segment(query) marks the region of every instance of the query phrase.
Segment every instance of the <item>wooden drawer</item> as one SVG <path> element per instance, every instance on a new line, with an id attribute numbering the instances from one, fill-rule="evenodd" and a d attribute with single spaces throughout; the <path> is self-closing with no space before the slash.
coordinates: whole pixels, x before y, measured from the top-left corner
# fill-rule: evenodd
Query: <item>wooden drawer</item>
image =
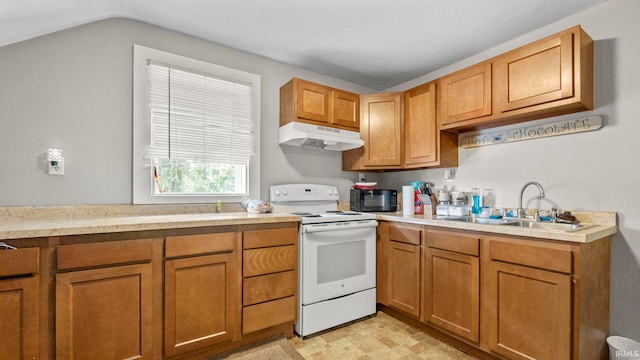
<path id="1" fill-rule="evenodd" d="M 57 247 L 57 268 L 60 270 L 118 264 L 150 261 L 152 257 L 152 239 L 141 239 L 139 240 L 128 240 L 81 244 L 61 245 Z"/>
<path id="2" fill-rule="evenodd" d="M 426 245 L 429 247 L 441 249 L 475 256 L 479 256 L 479 244 L 480 242 L 479 237 L 455 232 L 448 232 L 432 230 L 427 230 L 425 237 Z"/>
<path id="3" fill-rule="evenodd" d="M 289 322 L 295 322 L 296 318 L 296 307 L 295 296 L 267 302 L 243 308 L 242 333 L 245 334 L 264 329 Z"/>
<path id="4" fill-rule="evenodd" d="M 295 244 L 298 236 L 297 227 L 291 227 L 293 228 L 270 229 L 257 230 L 243 231 L 243 248 L 246 249 L 258 248 L 274 246 L 289 245 Z"/>
<path id="5" fill-rule="evenodd" d="M 243 250 L 243 276 L 248 277 L 267 274 L 295 269 L 297 256 L 295 244 L 294 245 L 281 246 L 267 248 Z"/>
<path id="6" fill-rule="evenodd" d="M 287 271 L 285 272 L 248 278 L 243 280 L 243 305 L 246 306 L 272 300 L 278 299 L 295 295 L 297 283 L 297 279 L 295 271 Z"/>
<path id="7" fill-rule="evenodd" d="M 417 245 L 421 245 L 422 241 L 422 232 L 423 228 L 419 226 L 413 226 L 397 224 L 392 223 L 389 227 L 389 240 L 411 244 Z"/>
<path id="8" fill-rule="evenodd" d="M 38 273 L 39 269 L 39 248 L 22 248 L 14 250 L 0 250 L 0 277 L 14 276 L 32 274 Z"/>
<path id="9" fill-rule="evenodd" d="M 235 232 L 225 232 L 221 233 L 216 233 L 196 235 L 174 236 L 165 238 L 165 256 L 168 258 L 202 254 L 224 252 L 230 252 L 234 250 Z"/>
<path id="10" fill-rule="evenodd" d="M 507 242 L 490 240 L 489 247 L 489 255 L 491 260 L 495 260 L 538 268 L 565 273 L 572 274 L 572 251 L 568 248 L 556 247 L 532 244 L 531 242 Z"/>

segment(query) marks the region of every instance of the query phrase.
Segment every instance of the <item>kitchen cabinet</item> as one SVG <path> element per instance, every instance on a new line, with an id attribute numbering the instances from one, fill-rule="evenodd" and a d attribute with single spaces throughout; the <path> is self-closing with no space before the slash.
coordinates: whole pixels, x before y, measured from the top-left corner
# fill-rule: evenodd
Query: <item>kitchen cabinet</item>
<path id="1" fill-rule="evenodd" d="M 56 302 L 56 359 L 93 359 L 97 354 L 106 359 L 140 358 L 145 359 L 153 357 L 152 336 L 152 239 L 141 239 L 139 240 L 113 241 L 94 243 L 62 245 L 57 247 Z"/>
<path id="2" fill-rule="evenodd" d="M 455 132 L 473 130 L 510 124 L 593 109 L 593 41 L 579 25 L 521 47 L 439 79 L 440 89 L 438 101 L 439 111 L 439 121 L 441 129 Z"/>
<path id="3" fill-rule="evenodd" d="M 361 96 L 361 137 L 365 143 L 363 147 L 343 152 L 343 171 L 396 170 L 442 166 L 455 167 L 458 163 L 458 135 L 439 131 L 436 121 L 435 83 L 428 83 L 402 93 L 387 93 Z"/>
<path id="4" fill-rule="evenodd" d="M 421 267 L 423 232 L 423 228 L 419 226 L 404 224 L 390 224 L 388 230 L 388 305 L 416 318 L 420 317 L 422 283 Z"/>
<path id="5" fill-rule="evenodd" d="M 0 320 L 0 338 L 2 342 L 0 346 L 0 359 L 34 359 L 39 358 L 40 346 L 40 329 L 39 272 L 39 248 L 22 248 L 15 250 L 0 250 Z"/>
<path id="6" fill-rule="evenodd" d="M 461 121 L 474 119 L 492 115 L 492 64 L 490 60 L 474 65 L 439 79 L 438 84 L 439 89 L 438 96 L 438 108 L 439 112 L 438 117 L 440 125 L 444 127 Z"/>
<path id="7" fill-rule="evenodd" d="M 381 221 L 377 231 L 381 241 L 387 244 L 385 252 L 378 252 L 378 264 L 386 257 L 386 268 L 379 269 L 379 277 L 386 272 L 386 281 L 378 281 L 377 285 L 387 297 L 378 299 L 381 308 L 411 324 L 427 331 L 435 331 L 450 342 L 473 353 L 511 359 L 606 359 L 608 352 L 606 343 L 609 327 L 610 238 L 606 237 L 585 243 L 554 241 L 540 238 L 499 235 L 485 232 L 451 229 L 389 221 Z M 424 245 L 423 258 L 419 259 L 419 243 Z"/>
<path id="8" fill-rule="evenodd" d="M 533 112 L 553 111 L 562 106 L 583 110 L 591 109 L 593 105 L 593 43 L 591 39 L 580 27 L 577 26 L 520 48 L 498 57 L 495 61 L 495 74 L 496 104 L 497 110 L 504 114 L 517 113 L 519 109 L 528 109 L 519 111 Z"/>
<path id="9" fill-rule="evenodd" d="M 443 231 L 430 229 L 426 231 L 425 268 L 424 272 L 425 284 L 425 320 L 435 326 L 477 343 L 479 339 L 480 286 L 479 247 L 480 240 L 478 236 L 456 231 Z"/>
<path id="10" fill-rule="evenodd" d="M 490 309 L 491 329 L 488 335 L 490 350 L 510 358 L 561 359 L 569 359 L 571 352 L 571 284 L 572 254 L 569 248 L 548 247 L 538 244 L 517 244 L 495 240 L 489 240 L 490 261 L 488 269 L 487 294 L 488 301 L 487 305 Z"/>
<path id="11" fill-rule="evenodd" d="M 402 93 L 384 93 L 383 94 L 361 95 L 361 122 L 360 135 L 364 143 L 363 147 L 343 152 L 343 170 L 359 170 L 402 169 Z"/>
<path id="12" fill-rule="evenodd" d="M 490 351 L 514 359 L 571 359 L 606 359 L 607 349 L 605 339 L 608 333 L 609 287 L 609 238 L 582 244 L 559 243 L 507 237 L 488 236 L 483 240 L 486 252 L 484 279 L 486 300 L 483 305 L 485 340 Z"/>
<path id="13" fill-rule="evenodd" d="M 360 125 L 360 95 L 297 78 L 294 78 L 280 88 L 280 126 L 294 121 L 339 128 L 354 131 L 359 131 Z"/>
<path id="14" fill-rule="evenodd" d="M 172 236 L 165 238 L 165 251 L 164 322 L 164 350 L 165 356 L 172 356 L 196 350 L 226 341 L 239 338 L 238 292 L 237 282 L 238 276 L 235 253 L 236 243 L 236 233 L 223 228 L 221 232 L 192 235 Z"/>
<path id="15" fill-rule="evenodd" d="M 296 226 L 270 229 L 255 228 L 243 231 L 243 258 L 242 281 L 243 290 L 242 309 L 242 334 L 248 334 L 278 325 L 290 324 L 290 332 L 296 320 L 297 302 L 297 241 L 298 235 Z"/>
<path id="16" fill-rule="evenodd" d="M 442 166 L 455 167 L 458 163 L 458 140 L 456 135 L 440 131 L 436 119 L 436 82 L 430 82 L 411 89 L 404 92 L 404 147 L 403 168 L 407 169 L 434 166 Z"/>

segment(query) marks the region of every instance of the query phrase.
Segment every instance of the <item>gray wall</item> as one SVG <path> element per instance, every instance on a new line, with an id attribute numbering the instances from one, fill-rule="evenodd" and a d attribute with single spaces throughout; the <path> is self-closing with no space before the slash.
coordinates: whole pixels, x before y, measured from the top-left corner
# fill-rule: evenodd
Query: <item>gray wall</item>
<path id="1" fill-rule="evenodd" d="M 261 198 L 268 199 L 268 186 L 291 182 L 312 182 L 334 184 L 343 189 L 343 197 L 357 175 L 341 172 L 341 153 L 278 145 L 277 139 L 279 112 L 279 87 L 295 76 L 359 93 L 374 92 L 364 87 L 150 25 L 126 19 L 109 19 L 50 34 L 0 48 L 0 206 L 88 204 L 131 204 L 132 195 L 132 46 L 138 44 L 258 74 L 262 76 L 261 141 Z M 52 176 L 46 174 L 45 152 L 52 147 L 62 148 L 65 159 L 65 176 Z"/>
<path id="2" fill-rule="evenodd" d="M 343 202 L 348 200 L 348 189 L 358 175 L 341 172 L 341 154 L 277 145 L 278 87 L 295 76 L 361 93 L 374 92 L 356 85 L 134 21 L 113 19 L 71 29 L 0 48 L 0 205 L 110 204 L 131 202 L 131 48 L 134 43 L 237 68 L 262 75 L 262 198 L 266 198 L 269 185 L 291 182 L 318 182 L 338 185 Z M 580 23 L 595 41 L 595 110 L 565 118 L 572 118 L 588 114 L 604 115 L 606 125 L 599 131 L 470 149 L 460 149 L 455 186 L 464 190 L 475 186 L 495 188 L 498 204 L 515 207 L 520 188 L 527 180 L 538 180 L 546 189 L 548 200 L 527 205 L 547 208 L 553 204 L 562 209 L 609 210 L 618 212 L 619 233 L 612 237 L 611 282 L 611 333 L 640 340 L 640 205 L 640 171 L 638 163 L 640 122 L 637 112 L 640 101 L 640 72 L 636 61 L 640 56 L 640 23 L 635 19 L 640 12 L 640 2 L 633 0 L 611 0 L 515 40 L 389 90 L 403 90 Z M 366 175 L 368 180 L 378 181 L 383 186 L 398 188 L 412 180 L 430 180 L 442 187 L 442 169 Z M 67 176 L 57 177 L 45 175 L 43 155 L 50 146 L 64 149 Z"/>
<path id="3" fill-rule="evenodd" d="M 640 71 L 638 65 L 640 54 L 640 22 L 636 19 L 640 11 L 640 0 L 611 0 L 515 40 L 450 66 L 388 90 L 404 90 L 573 26 L 580 25 L 594 40 L 595 107 L 593 111 L 556 118 L 552 120 L 573 119 L 592 114 L 604 116 L 605 126 L 598 131 L 567 135 L 468 149 L 459 148 L 459 165 L 453 185 L 460 190 L 468 190 L 472 187 L 495 188 L 497 205 L 517 208 L 520 189 L 527 181 L 536 180 L 544 186 L 547 198 L 540 202 L 532 200 L 537 194 L 536 189 L 527 189 L 524 202 L 531 207 L 609 211 L 616 211 L 618 215 L 619 233 L 612 237 L 611 252 L 611 333 L 628 337 L 640 341 L 640 182 L 640 144 L 638 137 L 640 126 L 638 111 L 640 104 Z M 443 170 L 424 170 L 383 174 L 378 180 L 384 186 L 397 188 L 412 181 L 433 181 L 439 189 L 444 185 Z"/>

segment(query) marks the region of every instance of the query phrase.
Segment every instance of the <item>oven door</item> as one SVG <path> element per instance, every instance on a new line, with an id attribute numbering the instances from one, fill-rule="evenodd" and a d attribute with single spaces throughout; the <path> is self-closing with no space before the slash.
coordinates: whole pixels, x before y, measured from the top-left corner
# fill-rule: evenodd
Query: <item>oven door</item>
<path id="1" fill-rule="evenodd" d="M 376 271 L 375 266 L 376 232 L 377 220 L 363 220 L 345 222 L 313 224 L 302 225 L 301 229 L 300 284 L 302 305 L 307 305 L 368 289 L 375 288 Z"/>

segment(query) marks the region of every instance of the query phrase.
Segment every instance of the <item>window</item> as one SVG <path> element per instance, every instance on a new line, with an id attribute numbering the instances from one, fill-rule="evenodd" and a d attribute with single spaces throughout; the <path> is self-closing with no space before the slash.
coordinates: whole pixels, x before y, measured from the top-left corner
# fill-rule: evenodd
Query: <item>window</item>
<path id="1" fill-rule="evenodd" d="M 134 117 L 133 202 L 137 204 L 150 203 L 196 203 L 222 201 L 241 201 L 254 194 L 259 198 L 259 136 L 260 76 L 172 54 L 134 45 Z"/>

